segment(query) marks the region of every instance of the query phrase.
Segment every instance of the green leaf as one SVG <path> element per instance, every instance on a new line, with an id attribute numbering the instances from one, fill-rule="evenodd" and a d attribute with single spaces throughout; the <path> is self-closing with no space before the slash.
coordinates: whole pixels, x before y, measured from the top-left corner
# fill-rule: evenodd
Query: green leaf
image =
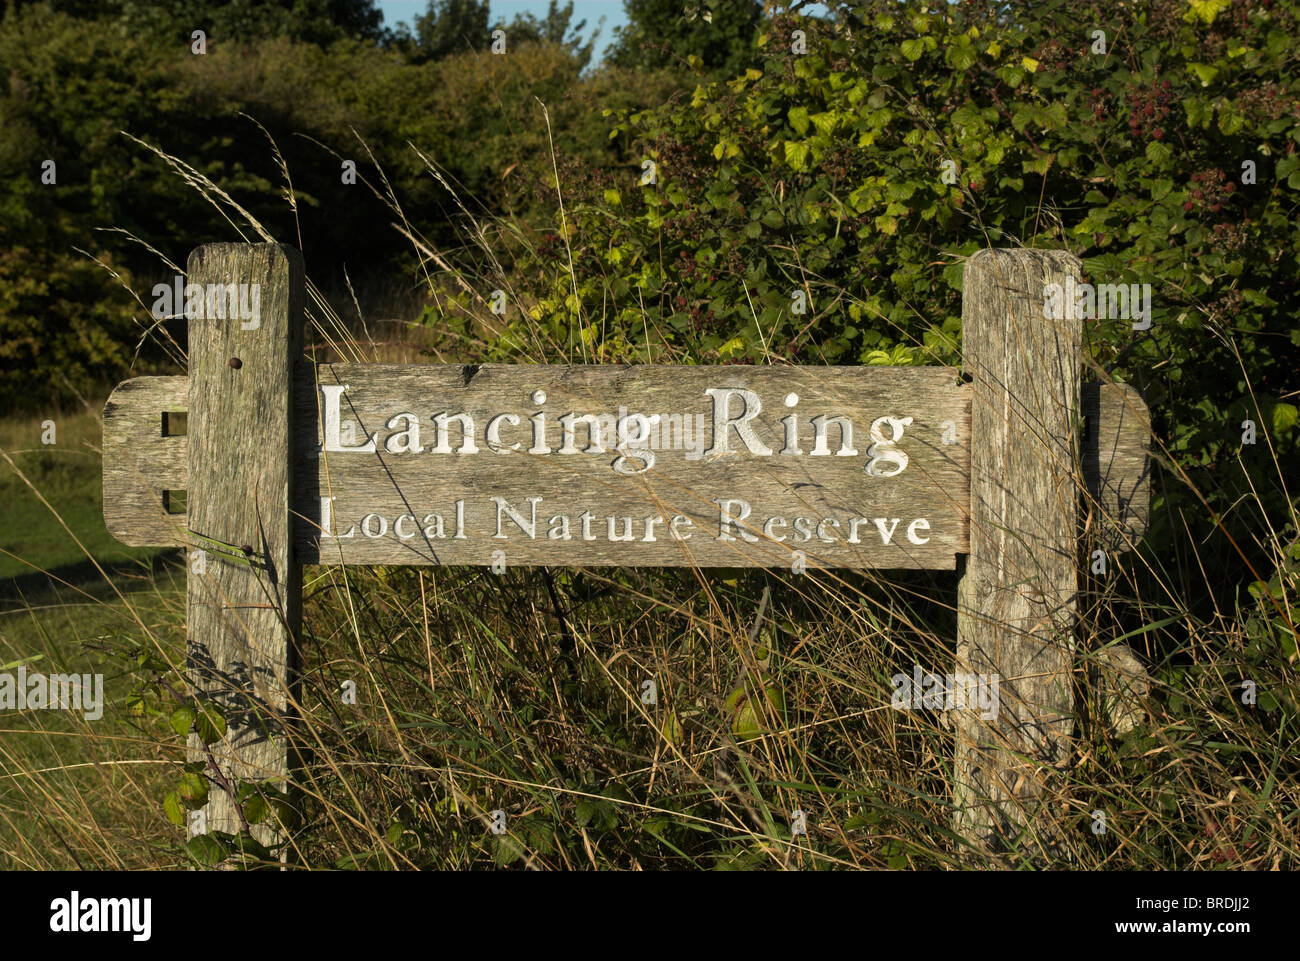
<path id="1" fill-rule="evenodd" d="M 856 188 L 849 194 L 848 202 L 855 212 L 864 214 L 879 198 L 879 188 L 874 184 L 869 182 L 863 184 Z"/>
<path id="2" fill-rule="evenodd" d="M 911 181 L 903 181 L 901 182 L 891 182 L 886 189 L 886 197 L 891 201 L 905 200 L 909 199 L 914 195 L 916 188 L 916 184 Z"/>
<path id="3" fill-rule="evenodd" d="M 1192 72 L 1200 81 L 1203 87 L 1209 86 L 1219 74 L 1219 69 L 1208 64 L 1196 63 L 1189 63 L 1189 68 Z"/>
<path id="4" fill-rule="evenodd" d="M 786 141 L 784 145 L 785 162 L 796 172 L 801 172 L 806 169 L 810 148 L 808 144 Z"/>
<path id="5" fill-rule="evenodd" d="M 1273 434 L 1281 434 L 1291 429 L 1295 424 L 1300 413 L 1296 406 L 1286 403 L 1279 403 L 1274 406 L 1272 413 Z"/>
<path id="6" fill-rule="evenodd" d="M 1230 136 L 1240 131 L 1245 126 L 1245 116 L 1241 113 L 1232 108 L 1230 104 L 1225 104 L 1220 107 L 1218 118 L 1218 127 L 1221 133 Z"/>
<path id="7" fill-rule="evenodd" d="M 740 336 L 735 336 L 719 347 L 718 352 L 720 356 L 724 357 L 744 350 L 746 346 L 744 338 Z"/>
<path id="8" fill-rule="evenodd" d="M 182 706 L 172 713 L 169 720 L 170 725 L 177 734 L 182 737 L 187 737 L 194 722 L 195 716 L 193 709 L 188 706 Z"/>
<path id="9" fill-rule="evenodd" d="M 1162 166 L 1172 157 L 1172 152 L 1170 148 L 1162 142 L 1153 140 L 1146 146 L 1145 153 L 1147 159 L 1157 166 Z"/>
<path id="10" fill-rule="evenodd" d="M 185 814 L 177 793 L 174 791 L 167 794 L 163 803 L 165 815 L 168 821 L 178 826 L 185 826 Z"/>
<path id="11" fill-rule="evenodd" d="M 184 773 L 179 781 L 176 792 L 179 799 L 184 806 L 192 810 L 200 808 L 206 804 L 209 791 L 207 779 L 202 775 L 195 773 Z"/>
<path id="12" fill-rule="evenodd" d="M 789 121 L 792 128 L 801 137 L 806 135 L 810 122 L 809 113 L 806 107 L 799 106 L 790 109 L 788 116 Z"/>
<path id="13" fill-rule="evenodd" d="M 250 824 L 258 824 L 265 820 L 270 815 L 270 806 L 264 797 L 259 794 L 255 794 L 242 804 L 245 818 Z"/>
<path id="14" fill-rule="evenodd" d="M 1015 66 L 1002 66 L 997 71 L 998 77 L 1012 89 L 1016 89 L 1023 83 L 1025 76 L 1025 69 Z"/>
<path id="15" fill-rule="evenodd" d="M 194 720 L 195 730 L 204 744 L 212 744 L 221 740 L 227 732 L 227 723 L 222 713 L 214 706 L 209 703 L 201 706 Z"/>
<path id="16" fill-rule="evenodd" d="M 1212 24 L 1217 16 L 1231 5 L 1231 0 L 1189 0 L 1189 9 L 1184 15 L 1184 20 L 1189 23 L 1193 23 L 1198 19 L 1208 26 Z"/>
<path id="17" fill-rule="evenodd" d="M 977 54 L 968 36 L 960 35 L 953 44 L 947 48 L 945 59 L 954 70 L 963 71 L 971 67 L 977 61 Z"/>
<path id="18" fill-rule="evenodd" d="M 924 43 L 922 38 L 914 38 L 903 41 L 900 47 L 902 54 L 910 61 L 917 61 L 924 51 Z"/>
<path id="19" fill-rule="evenodd" d="M 242 832 L 231 840 L 234 852 L 245 858 L 260 861 L 269 861 L 275 859 L 269 850 L 248 832 Z"/>
<path id="20" fill-rule="evenodd" d="M 519 843 L 507 835 L 493 837 L 494 846 L 493 855 L 494 862 L 499 866 L 504 867 L 524 856 Z"/>
<path id="21" fill-rule="evenodd" d="M 680 744 L 682 739 L 683 733 L 681 722 L 674 711 L 670 711 L 664 723 L 662 730 L 662 735 L 667 742 L 674 745 Z"/>
<path id="22" fill-rule="evenodd" d="M 818 132 L 826 136 L 830 136 L 833 132 L 840 118 L 838 114 L 832 111 L 827 112 L 822 112 L 811 116 L 811 121 Z"/>
<path id="23" fill-rule="evenodd" d="M 1289 659 L 1296 658 L 1298 651 L 1298 641 L 1296 633 L 1282 619 L 1278 618 L 1273 621 L 1277 628 L 1283 655 Z"/>
<path id="24" fill-rule="evenodd" d="M 270 804 L 275 820 L 283 827 L 291 829 L 297 826 L 300 820 L 297 811 L 288 800 L 286 795 L 271 796 Z"/>
<path id="25" fill-rule="evenodd" d="M 1044 174 L 1051 167 L 1054 157 L 1052 153 L 1044 153 L 1043 155 L 1037 156 L 1033 159 L 1022 162 L 1022 170 L 1025 172 Z"/>
<path id="26" fill-rule="evenodd" d="M 214 866 L 226 858 L 227 852 L 225 848 L 216 838 L 206 834 L 202 834 L 190 839 L 186 845 L 187 852 L 203 867 L 210 867 Z"/>
<path id="27" fill-rule="evenodd" d="M 585 798 L 578 802 L 576 806 L 577 824 L 581 827 L 587 827 L 591 822 L 599 813 L 600 802 L 593 799 Z"/>

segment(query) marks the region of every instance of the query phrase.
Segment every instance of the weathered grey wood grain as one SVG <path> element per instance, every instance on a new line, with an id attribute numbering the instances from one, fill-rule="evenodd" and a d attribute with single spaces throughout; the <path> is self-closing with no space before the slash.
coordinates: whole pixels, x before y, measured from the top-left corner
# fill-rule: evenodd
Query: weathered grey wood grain
<path id="1" fill-rule="evenodd" d="M 134 546 L 182 546 L 188 542 L 184 529 L 185 514 L 169 515 L 163 510 L 161 492 L 186 488 L 187 436 L 161 437 L 161 412 L 185 410 L 189 401 L 187 377 L 145 377 L 123 382 L 109 399 L 104 415 L 104 514 L 107 528 L 119 541 Z M 1139 395 L 1126 385 L 1084 384 L 1083 406 L 1089 426 L 1084 437 L 1084 473 L 1094 504 L 1094 522 L 1100 527 L 1099 540 L 1111 550 L 1126 550 L 1144 535 L 1149 513 L 1149 416 Z M 298 526 L 297 537 L 304 558 L 326 563 L 338 561 L 337 551 L 322 560 L 319 550 L 319 491 L 330 489 L 329 462 L 302 456 L 296 458 L 294 510 L 312 521 Z M 311 438 L 321 435 L 312 388 L 299 387 L 294 436 Z M 308 365 L 299 365 L 297 374 L 303 384 L 315 384 L 316 372 Z M 341 368 L 333 367 L 321 378 L 324 383 L 336 380 Z M 362 366 L 356 376 L 349 378 L 363 384 L 369 375 Z M 413 378 L 432 368 L 418 367 L 406 375 Z M 358 556 L 353 550 L 342 551 L 345 563 Z M 969 432 L 968 420 L 961 420 L 962 432 Z M 411 553 L 403 546 L 401 563 Z M 969 499 L 962 497 L 963 511 Z M 963 450 L 961 463 L 969 457 Z"/>
<path id="2" fill-rule="evenodd" d="M 163 491 L 187 489 L 187 438 L 183 436 L 163 437 L 162 413 L 187 410 L 188 379 L 182 376 L 133 378 L 118 385 L 107 400 L 103 414 L 103 513 L 107 529 L 120 542 L 133 546 L 164 546 L 185 544 L 186 513 L 169 514 L 164 508 Z"/>
<path id="3" fill-rule="evenodd" d="M 296 250 L 278 245 L 215 244 L 196 249 L 188 261 L 189 282 L 204 284 L 260 284 L 260 318 L 252 330 L 238 318 L 189 319 L 188 525 L 193 537 L 191 550 L 205 550 L 203 572 L 197 574 L 192 560 L 188 578 L 189 672 L 192 684 L 224 708 L 229 724 L 229 735 L 212 749 L 222 773 L 242 779 L 284 781 L 289 770 L 284 722 L 288 703 L 293 638 L 300 624 L 301 571 L 293 551 L 290 527 L 291 376 L 301 345 L 303 264 Z M 242 828 L 235 806 L 223 791 L 213 789 L 207 813 L 207 829 L 236 832 Z M 207 757 L 194 735 L 188 751 L 192 760 Z M 263 824 L 254 831 L 264 841 L 274 841 L 274 833 Z M 233 555 L 215 546 L 216 541 L 235 546 Z"/>
<path id="4" fill-rule="evenodd" d="M 1147 722 L 1147 700 L 1151 691 L 1151 679 L 1141 661 L 1127 645 L 1116 643 L 1096 651 L 1089 666 L 1089 675 L 1092 686 L 1100 692 L 1100 719 L 1113 736 L 1121 737 Z"/>
<path id="5" fill-rule="evenodd" d="M 959 711 L 956 716 L 955 823 L 958 831 L 977 843 L 1008 847 L 1027 829 L 1021 850 L 1044 850 L 1053 841 L 1040 814 L 1054 789 L 1051 768 L 1065 759 L 1073 726 L 1071 663 L 1077 579 L 1076 554 L 1079 454 L 1077 439 L 1080 397 L 1081 325 L 1077 319 L 1051 320 L 1044 317 L 1044 285 L 1079 276 L 1079 260 L 1063 252 L 987 249 L 974 254 L 965 265 L 963 295 L 963 348 L 965 372 L 973 378 L 970 549 L 958 594 L 957 671 L 998 677 L 1000 706 L 996 719 L 985 722 L 976 711 Z"/>
<path id="6" fill-rule="evenodd" d="M 1144 535 L 1149 521 L 1150 465 L 1149 449 L 1150 423 L 1149 413 L 1140 394 L 1128 384 L 1088 382 L 1083 385 L 1082 404 L 1087 426 L 1084 437 L 1083 467 L 1097 542 L 1107 552 L 1121 552 L 1133 548 Z"/>
<path id="7" fill-rule="evenodd" d="M 953 569 L 966 544 L 969 390 L 944 368 L 387 366 L 303 364 L 297 376 L 296 424 L 321 425 L 326 400 L 318 385 L 348 387 L 338 400 L 340 431 L 352 421 L 352 445 L 374 442 L 375 452 L 320 451 L 322 430 L 300 431 L 294 471 L 301 480 L 297 542 L 303 562 L 388 564 L 607 566 L 792 566 L 793 550 L 804 551 L 807 567 Z M 618 473 L 618 440 L 603 435 L 604 452 L 588 451 L 586 427 L 576 429 L 574 447 L 582 453 L 562 454 L 561 414 L 609 414 L 606 426 L 634 413 L 701 428 L 693 450 L 682 449 L 680 432 L 661 430 L 658 442 L 624 444 L 624 450 L 650 448 L 656 460 L 651 468 L 631 475 Z M 714 400 L 707 389 L 743 388 L 754 393 L 753 435 L 772 455 L 755 454 L 729 427 L 729 454 L 713 451 Z M 879 417 L 912 418 L 897 445 L 909 460 L 898 476 L 870 476 L 871 424 Z M 841 455 L 839 426 L 826 429 L 825 456 L 815 456 L 812 416 L 845 416 L 852 425 L 852 455 Z M 448 420 L 446 452 L 435 452 L 434 415 L 465 413 L 472 418 L 476 453 L 462 453 L 464 422 Z M 520 450 L 491 451 L 484 427 L 502 412 L 519 418 L 500 434 L 502 447 L 518 443 Z M 742 523 L 752 542 L 723 522 L 723 501 L 733 516 L 744 512 L 743 501 L 751 511 Z M 421 453 L 406 449 L 415 445 L 404 413 L 419 417 Z M 784 418 L 797 414 L 797 445 L 787 445 Z M 527 519 L 525 531 L 491 498 L 496 497 Z M 544 442 L 538 444 L 531 417 L 545 414 Z M 673 539 L 667 526 L 680 516 L 679 532 L 689 538 Z M 645 462 L 634 455 L 621 464 L 634 469 Z M 892 439 L 895 428 L 881 424 L 881 435 Z M 329 524 L 322 514 L 322 499 L 329 499 Z M 729 412 L 740 414 L 740 397 L 735 396 Z M 538 389 L 546 395 L 543 404 L 531 402 Z M 457 538 L 457 501 L 464 520 Z M 593 518 L 582 531 L 583 512 Z M 781 454 L 789 446 L 803 455 Z"/>

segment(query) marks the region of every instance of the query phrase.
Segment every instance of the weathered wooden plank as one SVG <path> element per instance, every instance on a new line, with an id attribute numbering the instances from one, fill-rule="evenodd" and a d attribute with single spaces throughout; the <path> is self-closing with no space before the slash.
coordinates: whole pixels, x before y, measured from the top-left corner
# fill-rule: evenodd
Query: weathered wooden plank
<path id="1" fill-rule="evenodd" d="M 791 566 L 797 549 L 808 567 L 952 569 L 967 544 L 969 391 L 945 368 L 891 368 L 333 365 L 316 368 L 303 364 L 296 379 L 296 423 L 320 425 L 312 434 L 300 430 L 295 473 L 301 479 L 297 544 L 303 562 L 370 564 L 653 566 Z M 590 444 L 587 426 L 566 416 L 604 418 L 599 444 Z M 564 424 L 574 425 L 567 446 Z"/>
<path id="2" fill-rule="evenodd" d="M 1129 550 L 1144 536 L 1149 520 L 1150 474 L 1149 440 L 1150 436 L 1149 412 L 1140 394 L 1128 384 L 1090 382 L 1083 385 L 1082 404 L 1087 426 L 1084 439 L 1083 466 L 1097 542 L 1104 551 L 1117 552 Z"/>
<path id="3" fill-rule="evenodd" d="M 183 376 L 133 378 L 118 385 L 107 400 L 103 414 L 103 512 L 107 530 L 119 541 L 130 546 L 174 546 L 186 543 L 186 512 L 169 513 L 163 497 L 165 491 L 184 491 L 187 487 L 187 440 L 185 436 L 163 436 L 163 413 L 187 410 L 188 379 Z"/>
<path id="4" fill-rule="evenodd" d="M 184 527 L 186 513 L 168 514 L 164 508 L 162 492 L 186 489 L 187 436 L 162 437 L 161 413 L 185 411 L 188 403 L 188 380 L 184 377 L 145 377 L 123 382 L 110 397 L 104 411 L 104 515 L 107 528 L 119 541 L 134 546 L 181 546 L 188 542 Z M 1107 550 L 1124 551 L 1139 541 L 1145 532 L 1149 511 L 1149 417 L 1141 397 L 1127 384 L 1084 384 L 1082 404 L 1086 419 L 1083 467 L 1101 543 Z M 295 476 L 309 478 L 301 483 L 303 491 L 329 489 L 328 467 L 317 459 L 300 457 Z M 299 437 L 321 436 L 314 404 L 305 404 L 301 388 L 294 431 Z M 311 524 L 298 527 L 299 546 L 307 557 L 319 560 L 318 533 Z M 320 509 L 310 498 L 294 497 L 295 512 L 316 517 Z M 315 370 L 308 365 L 299 365 L 298 374 L 308 384 L 315 382 Z M 353 380 L 365 379 L 365 367 Z M 344 551 L 344 559 L 350 562 L 353 552 Z"/>
<path id="5" fill-rule="evenodd" d="M 301 571 L 293 552 L 290 527 L 291 377 L 301 346 L 303 271 L 301 256 L 291 248 L 274 245 L 215 244 L 196 249 L 189 259 L 188 272 L 191 284 L 259 284 L 261 309 L 254 323 L 235 317 L 189 318 L 188 524 L 194 538 L 191 550 L 205 550 L 201 574 L 192 560 L 188 579 L 189 671 L 192 684 L 223 706 L 230 726 L 227 737 L 213 748 L 221 773 L 243 779 L 283 781 L 287 774 L 287 742 L 283 724 L 289 693 L 292 642 L 300 621 Z M 223 791 L 212 790 L 207 813 L 207 829 L 237 832 L 242 828 L 236 807 Z M 190 759 L 205 759 L 204 747 L 192 735 L 189 750 Z M 233 556 L 214 546 L 218 542 L 236 546 Z M 264 842 L 275 839 L 267 828 L 255 830 Z"/>
<path id="6" fill-rule="evenodd" d="M 1081 328 L 1080 320 L 1044 318 L 1044 285 L 1079 276 L 1079 260 L 1056 251 L 985 249 L 973 255 L 965 265 L 963 295 L 963 347 L 965 372 L 973 378 L 970 549 L 958 595 L 957 672 L 995 677 L 999 684 L 999 710 L 990 722 L 971 709 L 956 712 L 955 825 L 965 837 L 995 846 L 1012 845 L 1025 828 L 1032 837 L 1021 850 L 1052 843 L 1038 815 L 1052 790 L 1051 766 L 1064 760 L 1074 723 L 1070 677 L 1077 576 L 1075 551 L 1079 495 L 1077 430 L 1080 392 Z"/>

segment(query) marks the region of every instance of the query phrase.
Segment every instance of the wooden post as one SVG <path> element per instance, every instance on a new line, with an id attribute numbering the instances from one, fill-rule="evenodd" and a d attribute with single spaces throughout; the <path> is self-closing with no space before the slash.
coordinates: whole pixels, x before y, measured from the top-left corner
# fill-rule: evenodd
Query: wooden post
<path id="1" fill-rule="evenodd" d="M 301 570 L 293 553 L 291 533 L 291 377 L 301 346 L 304 274 L 300 253 L 280 245 L 212 244 L 193 251 L 188 262 L 188 281 L 210 292 L 201 315 L 189 319 L 188 524 L 191 539 L 188 584 L 188 669 L 192 685 L 223 708 L 230 728 L 225 739 L 212 746 L 213 759 L 224 776 L 285 782 L 288 771 L 288 744 L 283 723 L 288 703 L 293 642 L 300 625 Z M 242 827 L 236 806 L 224 791 L 212 789 L 206 813 L 206 830 L 239 833 Z M 189 759 L 206 760 L 209 755 L 195 734 L 190 736 Z M 254 316 L 231 310 L 232 293 L 257 308 Z M 259 826 L 254 833 L 264 844 L 276 840 L 271 830 Z M 214 309 L 219 298 L 227 309 Z"/>
<path id="2" fill-rule="evenodd" d="M 996 718 L 984 720 L 978 710 L 957 711 L 954 774 L 955 825 L 958 833 L 985 847 L 1017 849 L 1051 857 L 1052 836 L 1040 832 L 1044 820 L 1060 812 L 1043 810 L 1052 792 L 1051 769 L 1066 757 L 1073 726 L 1071 664 L 1077 579 L 1078 447 L 1082 324 L 1066 309 L 1064 320 L 1044 317 L 1045 287 L 1081 273 L 1078 258 L 1058 251 L 984 249 L 971 257 L 964 268 L 963 346 L 965 374 L 973 379 L 970 514 L 970 551 L 958 593 L 957 671 L 997 677 L 1000 694 Z"/>
<path id="3" fill-rule="evenodd" d="M 1087 425 L 1083 455 L 1083 471 L 1088 490 L 1093 529 L 1097 545 L 1109 553 L 1120 553 L 1128 550 L 1143 539 L 1149 519 L 1149 485 L 1151 465 L 1148 447 L 1151 428 L 1149 414 L 1141 395 L 1128 384 L 1088 382 L 1082 387 L 1082 406 Z"/>

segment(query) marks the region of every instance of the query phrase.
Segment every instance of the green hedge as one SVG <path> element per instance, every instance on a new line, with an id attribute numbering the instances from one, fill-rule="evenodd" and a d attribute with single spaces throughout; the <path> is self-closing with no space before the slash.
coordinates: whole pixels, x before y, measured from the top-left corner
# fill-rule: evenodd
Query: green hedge
<path id="1" fill-rule="evenodd" d="M 756 38 L 764 63 L 727 82 L 701 83 L 690 101 L 612 118 L 657 168 L 657 184 L 641 185 L 641 169 L 593 169 L 571 183 L 575 277 L 545 248 L 537 260 L 551 286 L 498 344 L 503 355 L 523 344 L 530 325 L 544 323 L 556 343 L 582 359 L 894 364 L 959 362 L 961 259 L 983 246 L 1065 247 L 1080 256 L 1093 283 L 1150 283 L 1153 304 L 1151 329 L 1136 332 L 1128 319 L 1086 323 L 1087 356 L 1098 368 L 1141 388 L 1178 469 L 1157 477 L 1150 542 L 1168 547 L 1190 522 L 1219 531 L 1201 561 L 1268 568 L 1273 561 L 1257 532 L 1282 529 L 1293 514 L 1282 479 L 1298 477 L 1295 365 L 1300 337 L 1300 234 L 1295 213 L 1300 192 L 1300 83 L 1295 73 L 1296 3 L 1158 2 L 1129 7 L 1056 1 L 1009 7 L 882 1 L 850 5 L 860 24 L 851 31 L 819 20 L 777 17 Z M 1218 526 L 1177 476 L 1180 469 L 1205 494 Z M 1242 446 L 1242 421 L 1257 423 L 1258 443 Z M 796 29 L 807 32 L 805 55 L 790 50 Z M 1255 508 L 1229 509 L 1252 489 Z"/>

